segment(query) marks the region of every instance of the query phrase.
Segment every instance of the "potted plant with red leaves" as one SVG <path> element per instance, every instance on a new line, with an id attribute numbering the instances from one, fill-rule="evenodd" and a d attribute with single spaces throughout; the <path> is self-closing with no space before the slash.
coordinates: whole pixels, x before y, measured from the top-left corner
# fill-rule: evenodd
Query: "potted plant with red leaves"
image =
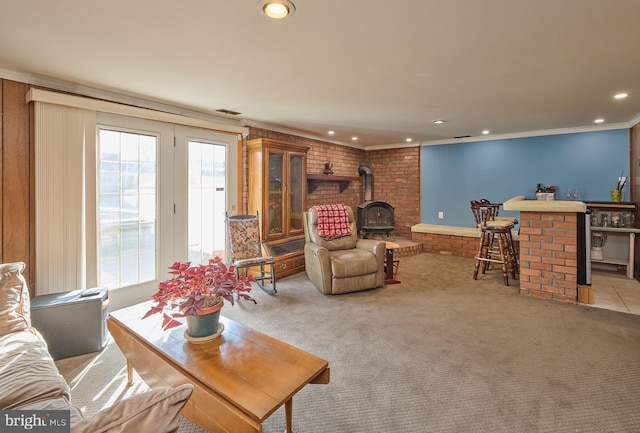
<path id="1" fill-rule="evenodd" d="M 163 314 L 162 328 L 166 330 L 182 325 L 178 318 L 185 317 L 187 322 L 187 330 L 184 336 L 193 341 L 200 340 L 206 341 L 210 337 L 218 337 L 222 331 L 219 321 L 220 311 L 226 299 L 233 307 L 236 298 L 256 303 L 255 299 L 250 296 L 252 277 L 237 276 L 233 266 L 227 267 L 219 256 L 204 265 L 191 266 L 190 262 L 183 263 L 175 262 L 170 268 L 170 274 L 174 275 L 171 279 L 161 282 L 156 293 L 150 298 L 155 302 L 143 318 L 159 313 Z"/>

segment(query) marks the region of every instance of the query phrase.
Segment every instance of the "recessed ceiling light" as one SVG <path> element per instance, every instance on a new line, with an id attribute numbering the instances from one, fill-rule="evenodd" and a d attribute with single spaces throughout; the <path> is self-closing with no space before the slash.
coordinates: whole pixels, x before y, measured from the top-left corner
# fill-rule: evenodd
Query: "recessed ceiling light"
<path id="1" fill-rule="evenodd" d="M 482 133 L 483 135 L 487 135 L 491 132 L 488 130 L 483 130 Z"/>
<path id="2" fill-rule="evenodd" d="M 353 136 L 352 139 L 352 141 L 357 141 L 358 139 L 358 137 L 357 136 Z"/>
<path id="3" fill-rule="evenodd" d="M 435 124 L 442 124 L 446 121 L 442 120 L 436 120 L 432 122 Z"/>
<path id="4" fill-rule="evenodd" d="M 619 93 L 614 96 L 615 99 L 624 99 L 628 97 L 628 94 L 626 93 Z"/>
<path id="5" fill-rule="evenodd" d="M 258 3 L 258 8 L 267 16 L 271 18 L 277 19 L 281 19 L 291 15 L 295 12 L 295 5 L 287 0 L 260 0 Z"/>
<path id="6" fill-rule="evenodd" d="M 594 119 L 594 123 L 603 123 L 604 121 L 604 119 L 600 118 L 595 120 Z"/>
<path id="7" fill-rule="evenodd" d="M 331 130 L 329 131 L 328 132 L 329 135 L 333 135 L 336 133 L 332 130 Z"/>
<path id="8" fill-rule="evenodd" d="M 412 142 L 412 138 L 406 138 L 405 141 L 408 142 Z"/>

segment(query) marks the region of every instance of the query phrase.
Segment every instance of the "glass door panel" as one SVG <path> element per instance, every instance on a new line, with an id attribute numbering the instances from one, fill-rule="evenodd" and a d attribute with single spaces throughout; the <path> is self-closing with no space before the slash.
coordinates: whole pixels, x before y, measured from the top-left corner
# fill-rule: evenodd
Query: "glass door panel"
<path id="1" fill-rule="evenodd" d="M 188 195 L 188 260 L 193 264 L 202 264 L 207 263 L 209 259 L 219 256 L 225 261 L 225 230 L 224 211 L 226 207 L 226 194 L 225 190 L 226 178 L 226 146 L 196 141 L 188 140 L 188 183 L 187 187 Z"/>
<path id="2" fill-rule="evenodd" d="M 289 198 L 289 232 L 303 230 L 302 212 L 303 214 L 303 194 L 305 190 L 303 182 L 307 181 L 303 177 L 303 155 L 291 155 L 289 162 L 290 167 Z"/>
<path id="3" fill-rule="evenodd" d="M 112 289 L 153 281 L 156 277 L 156 258 L 157 198 L 156 165 L 158 148 L 156 136 L 104 128 L 98 128 L 98 153 L 99 157 L 98 180 L 99 184 L 98 204 L 99 208 L 98 227 L 98 242 L 99 284 Z"/>
<path id="4" fill-rule="evenodd" d="M 267 186 L 268 190 L 268 211 L 267 220 L 268 236 L 275 235 L 284 233 L 283 209 L 285 189 L 284 172 L 284 153 L 269 151 L 268 155 L 269 181 Z"/>
<path id="5" fill-rule="evenodd" d="M 174 197 L 175 208 L 173 234 L 175 260 L 184 262 L 189 261 L 193 264 L 202 264 L 217 256 L 226 262 L 228 256 L 227 249 L 227 235 L 225 219 L 225 213 L 236 214 L 238 206 L 238 192 L 237 177 L 233 169 L 237 167 L 238 157 L 237 136 L 198 128 L 175 126 L 175 150 L 173 161 L 175 174 Z"/>

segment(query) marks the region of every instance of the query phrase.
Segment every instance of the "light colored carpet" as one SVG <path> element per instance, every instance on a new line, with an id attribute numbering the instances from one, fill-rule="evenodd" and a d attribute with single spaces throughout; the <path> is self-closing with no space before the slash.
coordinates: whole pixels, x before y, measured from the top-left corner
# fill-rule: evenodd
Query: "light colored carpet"
<path id="1" fill-rule="evenodd" d="M 256 289 L 252 293 L 259 303 L 226 306 L 222 314 L 330 361 L 331 384 L 307 386 L 293 398 L 293 430 L 298 433 L 515 432 L 640 432 L 640 316 L 526 297 L 518 294 L 517 283 L 505 288 L 500 273 L 494 270 L 476 282 L 472 278 L 474 260 L 430 254 L 402 258 L 398 277 L 403 283 L 374 290 L 338 296 L 323 296 L 302 273 L 278 281 L 278 294 L 272 297 Z M 124 397 L 147 389 L 139 379 L 131 389 L 125 389 L 125 361 L 114 343 L 101 352 L 58 361 L 58 366 L 72 386 L 73 400 L 90 415 Z M 284 431 L 284 409 L 280 409 L 263 424 L 265 433 Z M 203 431 L 184 420 L 180 433 Z"/>

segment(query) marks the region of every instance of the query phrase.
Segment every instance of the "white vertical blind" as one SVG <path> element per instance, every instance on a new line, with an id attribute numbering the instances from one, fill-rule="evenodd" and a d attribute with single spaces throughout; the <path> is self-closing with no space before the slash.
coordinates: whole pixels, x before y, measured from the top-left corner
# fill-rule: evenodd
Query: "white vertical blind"
<path id="1" fill-rule="evenodd" d="M 95 176 L 95 112 L 76 108 L 37 102 L 35 108 L 36 222 L 36 258 L 37 278 L 36 295 L 46 294 L 86 288 L 93 278 L 87 278 L 87 258 L 88 246 L 95 245 L 95 239 L 87 239 L 87 225 L 95 227 L 95 222 L 87 221 L 87 210 L 95 215 L 95 203 L 87 202 L 87 198 L 96 195 L 87 192 L 87 176 Z M 94 163 L 85 165 L 87 159 L 87 149 Z M 88 184 L 95 187 L 95 180 Z"/>

